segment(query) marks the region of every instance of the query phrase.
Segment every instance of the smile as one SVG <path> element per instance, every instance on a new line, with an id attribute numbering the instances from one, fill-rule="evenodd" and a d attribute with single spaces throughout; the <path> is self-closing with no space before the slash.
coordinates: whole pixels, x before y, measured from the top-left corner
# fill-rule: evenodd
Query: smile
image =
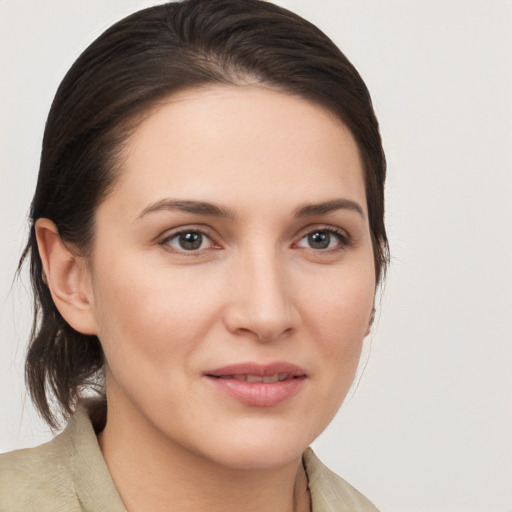
<path id="1" fill-rule="evenodd" d="M 286 373 L 277 373 L 271 376 L 249 375 L 227 375 L 216 377 L 222 379 L 232 379 L 240 381 L 250 382 L 254 383 L 259 382 L 268 383 L 281 382 L 289 379 L 294 377 Z"/>
<path id="2" fill-rule="evenodd" d="M 206 372 L 205 376 L 213 386 L 215 390 L 246 405 L 257 407 L 271 407 L 276 406 L 292 398 L 303 388 L 306 377 L 306 372 L 296 365 L 280 362 L 267 365 L 262 365 L 251 363 L 232 365 Z"/>

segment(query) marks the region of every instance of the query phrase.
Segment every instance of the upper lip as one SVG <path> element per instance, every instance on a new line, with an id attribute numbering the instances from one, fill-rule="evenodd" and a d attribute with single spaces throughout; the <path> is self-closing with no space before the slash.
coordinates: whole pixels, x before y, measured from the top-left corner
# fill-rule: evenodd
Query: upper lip
<path id="1" fill-rule="evenodd" d="M 287 374 L 289 378 L 292 377 L 305 377 L 306 373 L 304 369 L 294 364 L 286 362 L 275 362 L 268 364 L 261 364 L 253 362 L 245 362 L 241 363 L 233 364 L 203 372 L 206 376 L 219 377 L 236 376 L 251 375 L 249 376 L 269 377 L 278 374 Z"/>

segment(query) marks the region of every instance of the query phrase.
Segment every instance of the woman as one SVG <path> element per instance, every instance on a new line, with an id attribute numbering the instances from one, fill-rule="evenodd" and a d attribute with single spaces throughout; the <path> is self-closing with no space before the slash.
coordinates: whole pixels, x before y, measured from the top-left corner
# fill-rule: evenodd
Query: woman
<path id="1" fill-rule="evenodd" d="M 63 80 L 51 108 L 45 132 L 38 183 L 31 210 L 31 234 L 23 257 L 30 257 L 37 314 L 26 365 L 27 382 L 35 404 L 51 426 L 58 423 L 53 401 L 69 421 L 66 429 L 49 444 L 0 456 L 0 510 L 263 510 L 292 511 L 376 510 L 368 500 L 322 465 L 308 447 L 336 414 L 352 382 L 364 338 L 372 325 L 374 296 L 387 262 L 387 241 L 383 218 L 385 163 L 379 132 L 368 92 L 356 70 L 322 32 L 293 13 L 259 0 L 188 0 L 142 10 L 111 27 L 82 54 Z"/>

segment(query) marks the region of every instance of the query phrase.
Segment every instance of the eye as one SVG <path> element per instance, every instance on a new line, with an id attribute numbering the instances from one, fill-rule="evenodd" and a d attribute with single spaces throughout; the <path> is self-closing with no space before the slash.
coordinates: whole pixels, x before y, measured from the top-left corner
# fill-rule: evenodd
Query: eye
<path id="1" fill-rule="evenodd" d="M 163 240 L 162 244 L 167 245 L 180 252 L 192 252 L 207 249 L 213 247 L 213 242 L 206 234 L 196 230 L 187 230 L 172 234 Z"/>
<path id="2" fill-rule="evenodd" d="M 308 233 L 300 239 L 300 241 L 296 244 L 300 247 L 302 247 L 321 251 L 330 249 L 341 248 L 350 244 L 348 238 L 345 234 L 333 229 L 318 229 Z"/>

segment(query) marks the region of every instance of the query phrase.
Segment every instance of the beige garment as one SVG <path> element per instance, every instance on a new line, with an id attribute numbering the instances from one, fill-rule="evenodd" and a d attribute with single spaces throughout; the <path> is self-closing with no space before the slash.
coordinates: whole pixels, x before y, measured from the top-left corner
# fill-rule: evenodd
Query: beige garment
<path id="1" fill-rule="evenodd" d="M 103 403 L 90 401 L 80 407 L 71 419 L 64 431 L 49 442 L 38 447 L 20 450 L 0 455 L 0 512 L 127 512 L 112 479 L 99 447 L 93 425 L 101 425 Z M 349 484 L 325 467 L 309 447 L 303 455 L 303 459 L 311 494 L 313 512 L 379 512 L 373 505 Z"/>

